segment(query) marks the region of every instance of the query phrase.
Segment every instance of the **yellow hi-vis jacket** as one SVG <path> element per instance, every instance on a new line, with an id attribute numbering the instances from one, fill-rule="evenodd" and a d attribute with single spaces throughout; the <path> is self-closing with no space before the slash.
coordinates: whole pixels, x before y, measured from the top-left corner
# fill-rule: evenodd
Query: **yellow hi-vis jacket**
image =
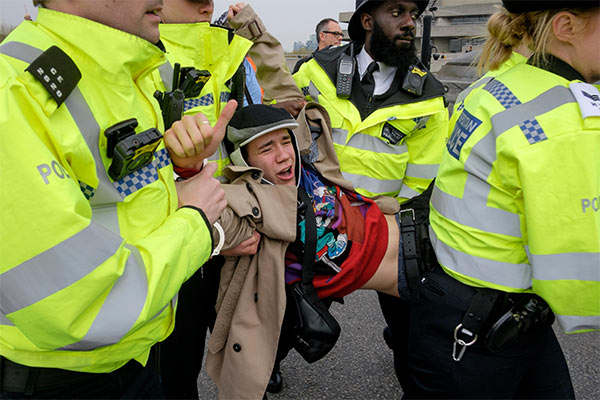
<path id="1" fill-rule="evenodd" d="M 224 105 L 229 101 L 231 89 L 226 84 L 238 70 L 253 42 L 235 34 L 230 30 L 205 23 L 195 24 L 160 24 L 161 40 L 166 48 L 168 62 L 159 68 L 160 74 L 165 87 L 171 90 L 173 78 L 173 65 L 178 62 L 182 67 L 193 67 L 199 70 L 206 70 L 211 73 L 211 77 L 205 85 L 200 94 L 195 98 L 186 98 L 184 104 L 184 115 L 192 115 L 200 112 L 206 115 L 211 125 L 214 126 Z M 209 161 L 216 161 L 218 165 L 216 176 L 222 176 L 222 170 L 230 161 L 225 145 L 221 144 L 215 154 L 209 157 Z"/>
<path id="2" fill-rule="evenodd" d="M 568 80 L 554 73 L 523 63 L 512 68 L 489 82 L 466 101 L 461 116 L 454 126 L 431 199 L 430 232 L 438 260 L 448 273 L 465 284 L 493 288 L 509 292 L 533 292 L 544 298 L 554 312 L 561 327 L 568 333 L 600 329 L 600 96 L 596 87 L 577 80 Z"/>
<path id="3" fill-rule="evenodd" d="M 111 162 L 106 153 L 105 129 L 127 119 L 138 118 L 137 133 L 152 128 L 162 129 L 161 114 L 153 94 L 159 83 L 152 79 L 153 71 L 166 60 L 157 47 L 142 39 L 80 17 L 40 8 L 37 22 L 24 22 L 11 33 L 0 46 L 0 210 L 0 354 L 17 363 L 38 367 L 49 367 L 88 372 L 111 372 L 133 359 L 145 365 L 152 345 L 166 338 L 174 326 L 174 300 L 181 284 L 205 262 L 211 252 L 211 235 L 205 221 L 197 211 L 187 208 L 177 210 L 178 202 L 169 155 L 161 143 L 149 165 L 113 183 L 106 172 Z M 74 61 L 82 75 L 81 80 L 60 106 L 26 68 L 51 46 L 57 46 Z M 62 80 L 63 65 L 53 65 L 34 71 L 54 81 Z"/>
<path id="4" fill-rule="evenodd" d="M 442 95 L 427 99 L 417 99 L 409 103 L 392 104 L 380 107 L 362 120 L 359 111 L 351 101 L 337 97 L 335 85 L 329 75 L 319 63 L 316 56 L 304 64 L 294 76 L 297 84 L 304 92 L 308 100 L 318 102 L 326 108 L 331 118 L 334 146 L 344 178 L 352 182 L 357 192 L 370 197 L 381 195 L 394 197 L 401 203 L 422 193 L 435 177 L 441 160 L 447 135 L 448 114 Z M 396 130 L 395 136 L 398 140 L 394 142 L 392 137 L 386 133 L 388 123 Z M 344 48 L 328 50 L 343 52 Z"/>

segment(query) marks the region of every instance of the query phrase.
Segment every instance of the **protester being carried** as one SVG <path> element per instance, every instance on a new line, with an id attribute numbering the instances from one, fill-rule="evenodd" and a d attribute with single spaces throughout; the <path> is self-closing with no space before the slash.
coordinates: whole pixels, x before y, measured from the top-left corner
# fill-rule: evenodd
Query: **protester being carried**
<path id="1" fill-rule="evenodd" d="M 297 206 L 297 191 L 306 191 L 311 196 L 317 220 L 318 242 L 314 268 L 315 275 L 313 283 L 320 297 L 342 297 L 360 288 L 373 289 L 396 296 L 409 296 L 403 266 L 397 213 L 400 207 L 395 199 L 381 198 L 376 201 L 360 196 L 341 175 L 333 147 L 329 117 L 320 105 L 310 104 L 300 113 L 297 123 L 286 111 L 263 105 L 252 105 L 236 112 L 228 128 L 227 136 L 235 148 L 231 156 L 234 166 L 226 168 L 225 173 L 233 184 L 224 186 L 229 205 L 219 221 L 224 230 L 225 248 L 236 245 L 255 229 L 261 233 L 263 242 L 256 256 L 229 259 L 223 269 L 217 306 L 218 314 L 213 334 L 209 340 L 208 373 L 217 384 L 221 398 L 256 398 L 264 393 L 275 358 L 285 307 L 285 284 L 298 280 L 303 248 L 304 215 Z M 215 243 L 220 234 L 215 232 Z"/>

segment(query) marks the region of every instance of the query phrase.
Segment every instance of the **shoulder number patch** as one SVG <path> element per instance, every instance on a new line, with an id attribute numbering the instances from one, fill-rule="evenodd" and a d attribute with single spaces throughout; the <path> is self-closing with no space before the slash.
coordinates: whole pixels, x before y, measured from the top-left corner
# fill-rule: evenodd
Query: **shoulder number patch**
<path id="1" fill-rule="evenodd" d="M 600 92 L 596 86 L 587 83 L 577 82 L 571 84 L 569 87 L 579 105 L 583 119 L 593 116 L 600 116 Z"/>
<path id="2" fill-rule="evenodd" d="M 59 107 L 74 89 L 81 78 L 81 74 L 78 68 L 69 56 L 56 46 L 52 46 L 41 55 L 26 68 L 26 71 L 30 72 L 46 89 L 55 100 Z"/>

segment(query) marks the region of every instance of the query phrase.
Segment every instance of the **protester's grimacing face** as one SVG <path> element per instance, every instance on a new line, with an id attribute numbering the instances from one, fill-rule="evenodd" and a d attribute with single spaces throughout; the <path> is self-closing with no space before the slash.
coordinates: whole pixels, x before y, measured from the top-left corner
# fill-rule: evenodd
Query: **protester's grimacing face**
<path id="1" fill-rule="evenodd" d="M 289 131 L 285 127 L 259 137 L 246 145 L 248 165 L 259 168 L 264 172 L 264 178 L 274 184 L 289 185 L 296 185 L 295 169 L 296 155 Z"/>
<path id="2" fill-rule="evenodd" d="M 214 5 L 213 0 L 163 0 L 164 2 L 163 9 L 160 15 L 163 22 L 169 24 L 175 23 L 176 24 L 198 23 L 205 22 L 211 22 L 214 10 Z"/>
<path id="3" fill-rule="evenodd" d="M 162 8 L 163 0 L 80 0 L 75 3 L 60 3 L 60 1 L 48 3 L 49 8 L 55 8 L 51 6 L 56 3 L 58 11 L 66 11 L 71 13 L 137 36 L 147 40 L 152 43 L 159 42 L 159 31 L 158 26 L 160 22 L 160 18 L 158 14 Z"/>

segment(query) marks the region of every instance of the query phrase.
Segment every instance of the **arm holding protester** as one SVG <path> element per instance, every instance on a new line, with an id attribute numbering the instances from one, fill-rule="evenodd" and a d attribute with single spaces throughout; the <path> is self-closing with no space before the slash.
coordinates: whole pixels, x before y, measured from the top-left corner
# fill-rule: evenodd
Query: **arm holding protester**
<path id="1" fill-rule="evenodd" d="M 271 104 L 285 109 L 291 114 L 296 117 L 306 102 L 301 92 L 297 87 L 287 65 L 283 49 L 280 42 L 267 31 L 266 27 L 250 5 L 243 3 L 237 3 L 230 6 L 228 16 L 230 26 L 234 29 L 236 34 L 250 40 L 254 43 L 248 53 L 257 66 L 257 78 L 264 91 L 263 104 Z"/>

